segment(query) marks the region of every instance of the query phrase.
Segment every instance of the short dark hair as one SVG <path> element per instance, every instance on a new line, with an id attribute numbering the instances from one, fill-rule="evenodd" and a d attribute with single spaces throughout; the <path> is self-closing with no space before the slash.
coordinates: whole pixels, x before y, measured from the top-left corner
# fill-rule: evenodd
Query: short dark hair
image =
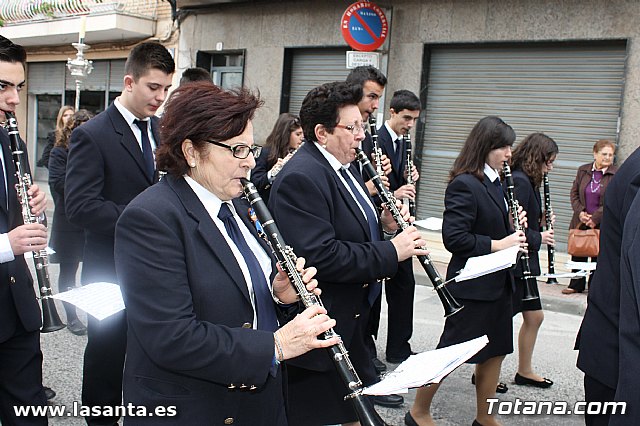
<path id="1" fill-rule="evenodd" d="M 173 58 L 165 46 L 157 42 L 144 42 L 134 47 L 129 54 L 125 64 L 125 75 L 131 75 L 136 81 L 147 73 L 150 69 L 157 69 L 167 74 L 173 74 L 175 71 L 175 64 Z"/>
<path id="2" fill-rule="evenodd" d="M 346 79 L 346 83 L 353 85 L 357 85 L 361 87 L 368 81 L 373 81 L 380 85 L 380 86 L 385 87 L 387 83 L 387 78 L 381 71 L 376 68 L 372 66 L 360 66 L 353 69 L 349 74 Z"/>
<path id="3" fill-rule="evenodd" d="M 189 82 L 202 81 L 207 81 L 212 82 L 212 78 L 210 73 L 206 69 L 199 67 L 195 67 L 193 68 L 189 68 L 183 71 L 179 84 L 181 85 Z"/>
<path id="4" fill-rule="evenodd" d="M 539 188 L 543 179 L 543 175 L 541 166 L 552 159 L 558 154 L 559 150 L 557 143 L 550 137 L 540 132 L 536 132 L 529 135 L 523 139 L 513 151 L 511 161 L 512 169 L 521 169 L 529 178 L 535 187 Z"/>
<path id="5" fill-rule="evenodd" d="M 397 113 L 403 110 L 418 111 L 421 109 L 420 99 L 412 92 L 408 90 L 399 90 L 394 92 L 390 102 L 390 107 Z"/>
<path id="6" fill-rule="evenodd" d="M 484 172 L 484 166 L 488 153 L 493 150 L 513 145 L 516 135 L 513 129 L 501 119 L 496 116 L 487 116 L 478 121 L 473 128 L 467 138 L 450 172 L 450 180 L 461 174 L 468 173 L 472 174 L 480 180 L 483 180 Z"/>
<path id="7" fill-rule="evenodd" d="M 20 45 L 14 43 L 10 40 L 0 35 L 0 62 L 20 63 L 25 67 L 27 54 L 25 49 Z"/>
<path id="8" fill-rule="evenodd" d="M 339 109 L 348 105 L 357 105 L 362 96 L 362 88 L 357 86 L 342 82 L 332 82 L 323 84 L 309 91 L 302 103 L 300 114 L 300 119 L 305 137 L 308 141 L 317 141 L 315 130 L 316 125 L 321 124 L 330 134 L 334 130 L 339 121 Z"/>
<path id="9" fill-rule="evenodd" d="M 166 103 L 163 115 L 160 122 L 160 136 L 161 142 L 156 152 L 156 160 L 158 169 L 176 176 L 184 175 L 189 169 L 187 162 L 182 151 L 182 142 L 187 139 L 191 140 L 196 150 L 203 154 L 209 144 L 206 140 L 210 139 L 223 142 L 239 135 L 245 130 L 248 123 L 253 117 L 255 112 L 263 103 L 259 98 L 259 94 L 254 94 L 246 89 L 225 90 L 209 82 L 201 81 L 180 86 L 174 90 Z"/>

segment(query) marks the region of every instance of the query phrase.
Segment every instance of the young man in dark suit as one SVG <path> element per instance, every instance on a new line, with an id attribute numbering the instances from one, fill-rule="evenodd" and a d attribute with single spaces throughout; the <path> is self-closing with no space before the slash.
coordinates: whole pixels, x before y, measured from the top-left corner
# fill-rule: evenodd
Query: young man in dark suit
<path id="1" fill-rule="evenodd" d="M 106 282 L 118 283 L 114 261 L 114 233 L 117 220 L 128 203 L 136 196 L 157 181 L 153 151 L 160 142 L 155 114 L 166 98 L 175 68 L 173 59 L 165 47 L 156 42 L 145 42 L 133 48 L 125 64 L 124 88 L 121 95 L 106 110 L 74 131 L 71 137 L 65 188 L 67 218 L 85 231 L 85 247 L 81 283 Z M 88 339 L 84 360 L 82 403 L 87 406 L 116 406 L 121 404 L 123 366 L 126 347 L 126 316 L 124 311 L 102 321 L 88 318 Z M 87 417 L 88 424 L 117 424 L 117 417 Z"/>
<path id="2" fill-rule="evenodd" d="M 620 295 L 620 279 L 621 251 L 623 227 L 631 206 L 640 186 L 640 149 L 636 149 L 622 164 L 607 188 L 603 209 L 603 216 L 600 226 L 600 251 L 598 257 L 598 267 L 595 272 L 590 286 L 587 306 L 576 344 L 579 350 L 577 366 L 584 373 L 585 401 L 590 402 L 613 401 L 619 377 L 619 351 Z M 609 425 L 609 415 L 585 414 L 586 425 Z"/>
<path id="3" fill-rule="evenodd" d="M 409 199 L 415 200 L 416 191 L 414 184 L 407 184 L 407 146 L 404 139 L 414 125 L 420 114 L 420 102 L 417 96 L 408 90 L 399 90 L 394 93 L 390 103 L 390 116 L 378 131 L 378 142 L 383 154 L 389 158 L 391 163 L 391 172 L 388 176 L 390 188 L 396 199 L 401 200 Z M 399 363 L 405 360 L 413 353 L 409 341 L 412 335 L 413 309 L 415 282 L 411 258 L 400 263 L 396 275 L 385 281 L 385 291 L 388 308 L 388 328 L 386 350 L 386 361 L 392 363 Z M 414 183 L 420 177 L 417 171 L 414 167 L 412 176 Z"/>
<path id="4" fill-rule="evenodd" d="M 33 281 L 23 256 L 26 252 L 45 249 L 47 242 L 47 231 L 43 224 L 24 224 L 15 188 L 16 180 L 8 133 L 4 128 L 0 128 L 0 240 L 0 423 L 10 425 L 14 424 L 47 425 L 47 417 L 16 417 L 14 408 L 20 406 L 46 406 L 46 398 L 42 383 L 42 353 L 40 347 L 41 314 L 33 287 Z M 13 113 L 20 102 L 19 93 L 25 85 L 26 50 L 0 35 L 0 122 L 6 122 L 5 112 Z M 30 204 L 33 214 L 38 216 L 44 212 L 46 205 L 45 194 L 39 190 L 38 185 L 32 184 L 28 193 L 31 198 Z"/>

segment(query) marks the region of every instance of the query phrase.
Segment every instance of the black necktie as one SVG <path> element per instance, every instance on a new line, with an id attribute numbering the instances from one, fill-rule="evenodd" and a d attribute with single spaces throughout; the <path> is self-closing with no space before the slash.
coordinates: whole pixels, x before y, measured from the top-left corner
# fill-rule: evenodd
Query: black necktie
<path id="1" fill-rule="evenodd" d="M 373 241 L 380 241 L 380 232 L 378 228 L 377 220 L 374 212 L 366 201 L 358 191 L 353 181 L 344 168 L 340 168 L 340 173 L 349 186 L 355 197 L 358 203 L 364 211 L 368 223 L 371 239 Z M 372 306 L 381 293 L 382 287 L 379 281 L 370 282 L 369 285 L 368 303 Z"/>
<path id="2" fill-rule="evenodd" d="M 403 151 L 403 141 L 404 137 L 398 137 L 395 142 L 396 142 L 395 156 L 395 160 L 397 168 L 399 169 L 402 161 Z"/>
<path id="3" fill-rule="evenodd" d="M 502 208 L 503 206 L 503 211 L 507 212 L 506 211 L 506 208 L 504 196 L 504 192 L 500 181 L 500 178 L 496 178 L 493 182 L 494 187 L 498 196 L 498 198 L 501 202 Z"/>
<path id="4" fill-rule="evenodd" d="M 145 167 L 147 175 L 150 180 L 154 180 L 153 179 L 155 168 L 154 159 L 150 141 L 148 135 L 147 125 L 148 121 L 136 120 L 133 122 L 140 128 L 141 132 L 142 150 Z"/>
<path id="5" fill-rule="evenodd" d="M 7 203 L 7 199 L 5 179 L 5 167 L 2 167 L 2 164 L 0 164 L 0 203 L 6 208 L 8 208 Z M 8 233 L 8 215 L 6 216 L 0 210 L 0 233 Z M 10 159 L 4 158 L 5 166 Z"/>
<path id="6" fill-rule="evenodd" d="M 278 326 L 273 299 L 262 269 L 256 257 L 245 240 L 227 203 L 222 203 L 218 216 L 222 221 L 229 236 L 233 240 L 244 259 L 248 267 L 254 293 L 257 316 L 257 323 L 258 329 L 273 332 L 277 330 Z"/>

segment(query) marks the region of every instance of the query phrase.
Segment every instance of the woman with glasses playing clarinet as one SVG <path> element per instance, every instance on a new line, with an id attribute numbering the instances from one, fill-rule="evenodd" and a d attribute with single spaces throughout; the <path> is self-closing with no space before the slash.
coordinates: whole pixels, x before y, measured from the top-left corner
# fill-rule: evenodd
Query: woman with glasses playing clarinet
<path id="1" fill-rule="evenodd" d="M 507 204 L 500 182 L 499 170 L 503 169 L 503 163 L 511 158 L 511 147 L 515 139 L 515 131 L 498 117 L 489 116 L 482 119 L 473 127 L 456 160 L 450 173 L 450 181 L 446 190 L 442 234 L 445 248 L 453 254 L 447 269 L 447 279 L 453 278 L 470 257 L 484 255 L 517 245 L 523 245 L 527 242 L 523 231 L 514 232 L 510 224 Z M 504 357 L 513 351 L 512 308 L 513 275 L 509 270 L 504 269 L 481 277 L 456 283 L 449 287 L 452 295 L 465 307 L 460 312 L 447 318 L 438 347 L 445 347 L 486 335 L 490 343 L 466 362 L 475 365 L 476 401 L 476 418 L 472 425 L 494 426 L 498 424 L 493 416 L 488 413 L 488 398 L 492 398 L 495 394 Z M 413 407 L 404 417 L 407 426 L 421 426 L 434 424 L 430 411 L 432 401 L 438 389 L 438 383 L 418 389 Z M 520 223 L 526 222 L 524 214 L 520 214 Z"/>
<path id="2" fill-rule="evenodd" d="M 555 245 L 553 229 L 542 231 L 543 211 L 540 189 L 545 174 L 551 171 L 559 150 L 555 141 L 542 133 L 533 133 L 528 136 L 517 146 L 513 152 L 511 161 L 515 195 L 520 205 L 527 213 L 528 227 L 526 231 L 530 267 L 532 276 L 540 276 L 540 266 L 538 252 L 542 244 Z M 542 377 L 535 373 L 532 366 L 532 356 L 538 332 L 544 318 L 541 303 L 537 286 L 532 286 L 537 299 L 523 301 L 525 290 L 525 283 L 522 277 L 522 272 L 519 263 L 515 272 L 516 282 L 516 288 L 513 298 L 514 315 L 522 311 L 523 323 L 520 329 L 518 339 L 518 367 L 514 382 L 519 385 L 527 385 L 542 388 L 548 388 L 554 383 L 550 380 Z"/>
<path id="3" fill-rule="evenodd" d="M 226 91 L 208 82 L 196 82 L 177 88 L 167 103 L 161 123 L 161 144 L 156 152 L 157 169 L 168 172 L 165 177 L 133 200 L 123 212 L 117 224 L 115 246 L 116 267 L 128 315 L 128 341 L 123 384 L 125 405 L 143 406 L 152 412 L 162 409 L 167 416 L 125 417 L 125 425 L 158 424 L 192 425 L 221 424 L 287 426 L 283 390 L 283 374 L 280 362 L 317 348 L 335 345 L 339 339 L 319 340 L 317 336 L 335 325 L 322 307 L 313 306 L 298 314 L 297 306 L 276 305 L 295 303 L 298 297 L 286 274 L 278 271 L 265 241 L 259 238 L 249 213 L 249 203 L 238 198 L 242 192 L 241 181 L 253 166 L 260 149 L 253 144 L 252 118 L 261 101 L 247 90 Z M 297 266 L 309 290 L 315 289 L 314 268 L 303 269 L 305 259 L 298 259 Z M 278 321 L 288 319 L 293 318 L 280 328 Z"/>

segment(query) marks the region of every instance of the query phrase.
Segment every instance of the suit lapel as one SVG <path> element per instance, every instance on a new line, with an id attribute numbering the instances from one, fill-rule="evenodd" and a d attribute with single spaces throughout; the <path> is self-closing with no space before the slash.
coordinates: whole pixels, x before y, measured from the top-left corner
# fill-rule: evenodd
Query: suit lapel
<path id="1" fill-rule="evenodd" d="M 485 174 L 483 183 L 490 197 L 502 213 L 503 219 L 507 225 L 507 229 L 511 228 L 508 224 L 508 215 L 505 206 L 505 200 L 504 196 L 502 197 L 498 197 L 497 191 L 495 191 L 493 183 L 489 179 Z"/>
<path id="2" fill-rule="evenodd" d="M 188 213 L 198 224 L 197 229 L 205 243 L 219 260 L 222 265 L 230 276 L 232 280 L 249 304 L 251 302 L 244 276 L 240 268 L 232 251 L 226 243 L 220 243 L 225 240 L 219 229 L 214 223 L 209 214 L 202 203 L 198 198 L 184 178 L 176 178 L 172 176 L 167 176 L 167 181 L 180 199 Z"/>
<path id="3" fill-rule="evenodd" d="M 7 203 L 11 204 L 12 193 L 11 188 L 13 180 L 11 176 L 14 172 L 13 163 L 11 153 L 9 147 L 9 141 L 6 133 L 2 130 L 0 141 L 2 148 L 5 166 L 4 171 L 6 175 Z M 0 211 L 5 215 L 7 220 L 7 224 L 9 224 L 9 220 L 7 206 L 3 203 L 0 202 Z"/>
<path id="4" fill-rule="evenodd" d="M 113 125 L 115 131 L 120 137 L 120 143 L 136 162 L 139 168 L 141 173 L 150 184 L 154 183 L 147 176 L 144 160 L 141 148 L 130 127 L 113 103 L 106 111 Z M 156 134 L 154 133 L 154 139 Z"/>

